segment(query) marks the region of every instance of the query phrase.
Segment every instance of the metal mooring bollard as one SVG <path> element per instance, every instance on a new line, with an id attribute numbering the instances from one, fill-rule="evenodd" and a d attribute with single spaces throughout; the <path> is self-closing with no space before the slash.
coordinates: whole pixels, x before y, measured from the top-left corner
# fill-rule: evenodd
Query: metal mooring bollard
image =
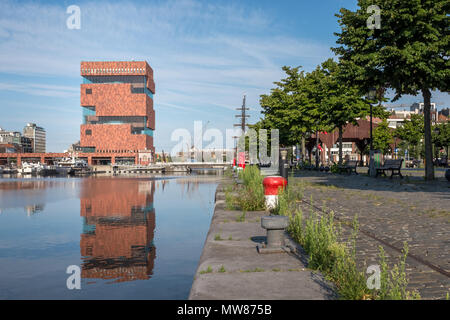
<path id="1" fill-rule="evenodd" d="M 280 175 L 281 176 L 287 180 L 288 178 L 288 172 L 289 166 L 287 157 L 288 153 L 288 149 L 286 148 L 281 148 L 280 151 L 279 167 Z"/>
<path id="2" fill-rule="evenodd" d="M 260 243 L 258 246 L 258 253 L 276 253 L 288 251 L 284 244 L 285 240 L 284 232 L 287 227 L 290 219 L 286 216 L 265 216 L 261 218 L 261 226 L 267 230 L 267 237 L 266 244 L 261 245 Z"/>
<path id="3" fill-rule="evenodd" d="M 284 189 L 287 184 L 287 180 L 285 178 L 278 176 L 269 176 L 265 178 L 264 178 L 263 182 L 265 195 L 265 199 L 266 209 L 268 210 L 272 210 L 276 208 L 278 201 L 278 193 L 280 188 Z"/>

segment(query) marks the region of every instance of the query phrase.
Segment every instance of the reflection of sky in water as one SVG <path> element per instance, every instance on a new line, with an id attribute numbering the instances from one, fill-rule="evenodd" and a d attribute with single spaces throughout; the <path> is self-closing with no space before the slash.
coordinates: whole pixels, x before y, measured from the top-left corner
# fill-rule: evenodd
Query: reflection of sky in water
<path id="1" fill-rule="evenodd" d="M 209 226 L 214 204 L 214 195 L 217 182 L 214 177 L 179 177 L 175 179 L 157 180 L 142 177 L 136 178 L 33 179 L 29 180 L 11 179 L 0 179 L 0 299 L 47 298 L 70 299 L 74 298 L 95 299 L 111 298 L 130 299 L 186 299 L 188 295 Z M 83 266 L 82 290 L 70 290 L 66 289 L 66 268 L 70 265 Z"/>

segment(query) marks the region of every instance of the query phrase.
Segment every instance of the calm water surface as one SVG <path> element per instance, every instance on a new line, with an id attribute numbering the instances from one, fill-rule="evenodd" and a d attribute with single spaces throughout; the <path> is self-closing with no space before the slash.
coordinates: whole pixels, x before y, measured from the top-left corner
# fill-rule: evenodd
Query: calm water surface
<path id="1" fill-rule="evenodd" d="M 142 176 L 136 178 L 116 177 L 0 179 L 0 299 L 187 299 L 213 213 L 214 195 L 219 178 L 208 176 L 190 176 L 159 178 Z M 81 290 L 69 290 L 65 284 L 69 275 L 65 272 L 70 264 L 81 268 Z"/>

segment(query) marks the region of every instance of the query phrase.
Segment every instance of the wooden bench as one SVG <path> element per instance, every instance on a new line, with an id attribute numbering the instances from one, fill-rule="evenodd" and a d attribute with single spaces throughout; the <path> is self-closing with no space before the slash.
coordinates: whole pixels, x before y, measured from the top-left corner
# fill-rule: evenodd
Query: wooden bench
<path id="1" fill-rule="evenodd" d="M 383 166 L 376 168 L 376 177 L 380 174 L 382 174 L 386 176 L 386 171 L 391 171 L 391 177 L 390 175 L 391 180 L 394 175 L 399 175 L 402 179 L 403 177 L 401 173 L 401 168 L 403 160 L 404 159 L 388 159 L 384 162 Z"/>
<path id="2" fill-rule="evenodd" d="M 342 165 L 338 166 L 338 167 L 341 172 L 343 171 L 348 172 L 346 173 L 350 175 L 353 172 L 358 175 L 358 174 L 356 170 L 358 164 L 358 160 L 348 160 Z"/>
<path id="3" fill-rule="evenodd" d="M 436 164 L 436 166 L 440 167 L 440 166 L 444 167 L 448 167 L 448 162 L 447 158 L 444 157 L 440 159 L 437 159 Z"/>

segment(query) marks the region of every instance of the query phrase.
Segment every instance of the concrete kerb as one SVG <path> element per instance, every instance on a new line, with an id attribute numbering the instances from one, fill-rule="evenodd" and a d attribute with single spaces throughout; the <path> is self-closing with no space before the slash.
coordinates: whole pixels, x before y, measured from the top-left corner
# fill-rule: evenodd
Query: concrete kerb
<path id="1" fill-rule="evenodd" d="M 227 211 L 225 203 L 224 183 L 222 182 L 217 188 L 215 197 L 216 201 L 214 213 L 188 299 L 223 299 L 240 300 L 253 299 L 257 300 L 272 299 L 318 299 L 332 299 L 336 298 L 335 290 L 332 284 L 328 283 L 321 274 L 307 268 L 307 257 L 288 236 L 286 244 L 288 248 L 287 252 L 262 255 L 257 252 L 257 244 L 265 241 L 266 230 L 261 227 L 261 217 L 267 215 L 266 211 L 247 212 L 245 221 L 238 222 L 235 218 L 241 215 L 242 211 Z"/>

